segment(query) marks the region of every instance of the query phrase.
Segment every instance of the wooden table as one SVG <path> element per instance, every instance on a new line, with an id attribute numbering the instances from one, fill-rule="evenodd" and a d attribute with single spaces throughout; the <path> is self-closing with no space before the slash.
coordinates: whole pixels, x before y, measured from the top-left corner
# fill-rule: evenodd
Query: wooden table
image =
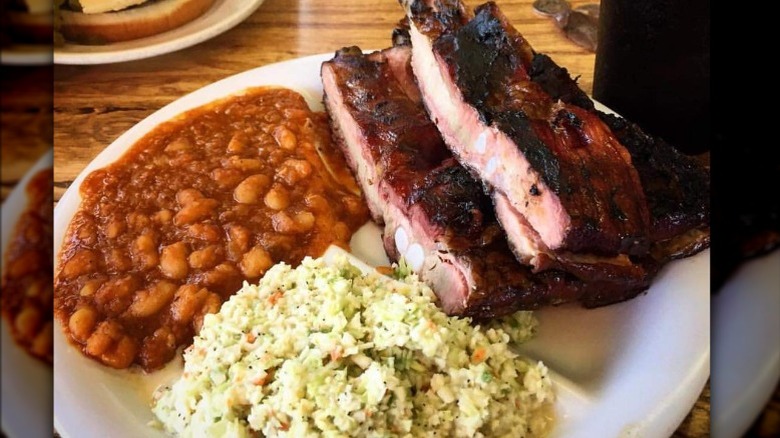
<path id="1" fill-rule="evenodd" d="M 36 67 L 3 67 L 3 77 L 0 83 L 0 92 L 2 96 L 0 100 L 0 142 L 1 146 L 0 166 L 0 199 L 4 200 L 29 168 L 33 166 L 42 155 L 52 147 L 52 70 L 50 66 Z"/>
<path id="2" fill-rule="evenodd" d="M 54 86 L 55 196 L 56 201 L 86 165 L 104 148 L 126 130 L 161 107 L 186 94 L 215 81 L 248 69 L 301 56 L 334 51 L 344 46 L 357 45 L 364 49 L 377 49 L 389 46 L 392 28 L 402 15 L 401 9 L 395 0 L 367 0 L 358 2 L 346 0 L 266 0 L 259 10 L 238 26 L 211 40 L 181 51 L 148 59 L 117 64 L 90 66 L 56 66 Z M 532 0 L 502 0 L 499 5 L 513 23 L 538 51 L 549 54 L 576 77 L 587 92 L 592 90 L 594 55 L 580 48 L 565 38 L 549 19 L 536 15 L 531 8 Z M 699 437 L 709 435 L 709 391 L 706 387 L 701 397 L 678 431 L 676 436 Z M 572 1 L 575 6 L 586 2 Z"/>

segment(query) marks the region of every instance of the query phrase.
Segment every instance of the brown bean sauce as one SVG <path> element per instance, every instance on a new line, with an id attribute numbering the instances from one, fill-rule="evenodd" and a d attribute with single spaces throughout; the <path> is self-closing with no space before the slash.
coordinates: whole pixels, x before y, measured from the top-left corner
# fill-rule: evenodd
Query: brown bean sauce
<path id="1" fill-rule="evenodd" d="M 368 212 L 343 158 L 331 144 L 326 114 L 312 112 L 300 95 L 288 89 L 258 88 L 190 111 L 152 130 L 111 166 L 90 173 L 81 186 L 82 202 L 68 229 L 55 282 L 55 312 L 71 341 L 86 355 L 116 369 L 138 364 L 147 371 L 160 368 L 173 357 L 178 347 L 190 344 L 206 313 L 217 312 L 221 304 L 241 287 L 243 281 L 257 282 L 272 265 L 282 261 L 295 266 L 306 256 L 320 256 L 331 243 L 347 248 L 352 233 L 368 219 Z"/>
<path id="2" fill-rule="evenodd" d="M 30 354 L 48 363 L 52 362 L 53 351 L 52 342 L 53 329 L 52 288 L 52 231 L 53 211 L 52 182 L 53 178 L 52 169 L 48 168 L 36 173 L 25 188 L 28 202 L 26 207 L 15 226 L 7 251 L 1 293 L 2 312 L 8 321 L 13 339 Z"/>

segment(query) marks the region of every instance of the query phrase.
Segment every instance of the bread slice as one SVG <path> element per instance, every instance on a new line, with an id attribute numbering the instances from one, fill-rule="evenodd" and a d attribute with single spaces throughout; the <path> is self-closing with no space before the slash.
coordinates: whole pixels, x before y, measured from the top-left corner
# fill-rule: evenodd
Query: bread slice
<path id="1" fill-rule="evenodd" d="M 150 0 L 79 0 L 79 4 L 81 7 L 81 12 L 88 14 L 92 14 L 119 11 L 145 3 Z"/>
<path id="2" fill-rule="evenodd" d="M 158 0 L 120 11 L 89 14 L 67 10 L 61 10 L 61 23 L 60 30 L 67 40 L 85 44 L 104 44 L 131 40 L 154 35 L 179 27 L 197 18 L 206 12 L 213 4 L 215 0 Z"/>

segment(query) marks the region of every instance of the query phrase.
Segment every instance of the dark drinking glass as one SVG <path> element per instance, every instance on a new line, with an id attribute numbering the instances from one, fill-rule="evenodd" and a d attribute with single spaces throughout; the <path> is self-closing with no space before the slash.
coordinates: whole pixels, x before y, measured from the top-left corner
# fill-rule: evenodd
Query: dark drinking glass
<path id="1" fill-rule="evenodd" d="M 642 127 L 649 133 L 663 138 L 686 154 L 697 154 L 710 150 L 710 21 L 709 0 L 601 0 L 598 49 L 596 59 L 593 96 L 598 100 Z"/>

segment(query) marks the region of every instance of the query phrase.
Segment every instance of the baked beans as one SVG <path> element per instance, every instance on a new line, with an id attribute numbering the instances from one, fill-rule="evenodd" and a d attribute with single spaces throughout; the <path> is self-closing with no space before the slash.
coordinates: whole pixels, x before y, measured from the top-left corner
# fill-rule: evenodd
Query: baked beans
<path id="1" fill-rule="evenodd" d="M 52 169 L 48 168 L 36 173 L 25 188 L 28 201 L 26 208 L 16 225 L 6 255 L 6 268 L 2 283 L 1 301 L 3 314 L 9 322 L 11 334 L 15 341 L 32 355 L 51 364 L 53 355 L 52 338 L 52 323 L 53 319 L 52 298 L 52 228 L 53 212 L 52 183 L 53 178 Z"/>
<path id="2" fill-rule="evenodd" d="M 111 367 L 125 368 L 137 363 L 146 370 L 159 369 L 173 357 L 178 347 L 189 344 L 206 314 L 217 312 L 222 302 L 239 289 L 243 281 L 256 282 L 276 262 L 298 264 L 306 255 L 319 256 L 332 243 L 346 248 L 353 231 L 368 220 L 368 212 L 342 156 L 331 144 L 326 114 L 311 112 L 301 95 L 287 89 L 260 88 L 192 110 L 152 130 L 111 166 L 90 173 L 81 186 L 82 202 L 67 231 L 55 284 L 55 312 L 71 341 L 87 355 Z"/>

